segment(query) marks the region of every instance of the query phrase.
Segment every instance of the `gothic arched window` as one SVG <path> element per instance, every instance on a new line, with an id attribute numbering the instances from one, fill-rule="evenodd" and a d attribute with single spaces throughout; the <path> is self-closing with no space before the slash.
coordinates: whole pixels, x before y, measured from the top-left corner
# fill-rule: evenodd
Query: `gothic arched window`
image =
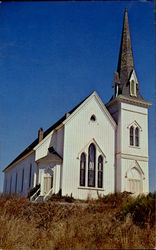
<path id="1" fill-rule="evenodd" d="M 132 125 L 130 128 L 130 145 L 133 146 L 134 144 L 134 127 Z"/>
<path id="2" fill-rule="evenodd" d="M 80 186 L 85 186 L 85 180 L 86 166 L 86 157 L 85 153 L 83 153 L 81 154 L 80 163 Z"/>
<path id="3" fill-rule="evenodd" d="M 88 186 L 91 187 L 95 187 L 95 178 L 96 162 L 96 149 L 94 144 L 92 144 L 94 143 L 90 144 L 88 151 Z"/>
<path id="4" fill-rule="evenodd" d="M 100 155 L 98 158 L 98 188 L 102 188 L 103 186 L 103 157 Z"/>
<path id="5" fill-rule="evenodd" d="M 139 146 L 139 129 L 140 128 L 136 127 L 135 132 L 135 146 Z"/>

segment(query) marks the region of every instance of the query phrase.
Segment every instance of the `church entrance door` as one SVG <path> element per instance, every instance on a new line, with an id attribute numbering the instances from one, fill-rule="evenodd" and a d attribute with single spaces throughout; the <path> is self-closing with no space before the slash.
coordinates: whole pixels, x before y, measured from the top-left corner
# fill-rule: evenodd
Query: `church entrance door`
<path id="1" fill-rule="evenodd" d="M 128 190 L 126 190 L 136 195 L 140 194 L 140 192 L 141 194 L 143 190 L 142 183 L 142 177 L 140 173 L 136 167 L 133 167 L 133 168 L 129 170 L 128 175 Z"/>
<path id="2" fill-rule="evenodd" d="M 44 194 L 47 194 L 53 186 L 53 176 L 47 176 L 49 177 L 44 177 Z"/>

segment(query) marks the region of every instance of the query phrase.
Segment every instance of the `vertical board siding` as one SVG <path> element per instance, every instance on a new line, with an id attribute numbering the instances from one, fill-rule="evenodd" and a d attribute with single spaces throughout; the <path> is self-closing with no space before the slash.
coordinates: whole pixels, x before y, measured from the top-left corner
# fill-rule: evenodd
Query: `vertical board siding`
<path id="1" fill-rule="evenodd" d="M 16 173 L 18 174 L 17 183 L 16 194 L 27 196 L 29 189 L 33 187 L 34 169 L 36 164 L 35 161 L 35 156 L 33 152 L 31 155 L 30 155 L 26 158 L 7 170 L 5 173 L 5 177 L 7 180 L 7 184 L 6 193 L 10 194 L 9 193 L 10 185 L 10 179 L 12 175 L 11 195 L 15 193 L 16 177 Z M 30 188 L 29 186 L 29 178 L 30 168 L 30 164 L 32 164 L 32 173 L 31 177 L 32 179 Z M 23 188 L 23 192 L 21 192 L 22 180 L 22 174 L 24 168 L 24 179 Z M 5 193 L 5 190 L 4 191 Z"/>
<path id="2" fill-rule="evenodd" d="M 104 186 L 102 191 L 98 191 L 99 193 L 104 194 L 114 192 L 114 182 L 115 184 L 114 175 L 114 171 L 115 137 L 115 130 L 110 123 L 110 121 L 104 112 L 100 107 L 95 98 L 92 98 L 88 103 L 79 110 L 76 114 L 65 126 L 64 149 L 63 172 L 63 184 L 62 191 L 64 195 L 72 195 L 76 198 L 84 199 L 88 196 L 95 198 L 97 198 L 97 190 L 87 189 L 82 189 L 79 187 L 80 169 L 80 152 L 83 150 L 88 156 L 88 150 L 89 144 L 94 138 L 97 143 L 102 151 L 106 156 L 106 163 L 104 163 L 104 182 L 103 180 Z M 90 121 L 90 117 L 94 114 L 97 117 L 95 122 Z M 96 147 L 97 153 L 97 158 L 101 153 Z M 88 159 L 86 165 L 86 172 L 88 168 Z M 97 170 L 97 164 L 96 167 Z M 86 184 L 87 187 L 87 181 Z"/>

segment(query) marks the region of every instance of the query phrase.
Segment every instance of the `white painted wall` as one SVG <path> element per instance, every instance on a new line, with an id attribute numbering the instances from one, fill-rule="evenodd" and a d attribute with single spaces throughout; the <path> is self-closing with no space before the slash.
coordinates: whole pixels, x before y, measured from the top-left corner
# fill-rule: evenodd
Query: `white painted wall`
<path id="1" fill-rule="evenodd" d="M 61 128 L 53 131 L 42 140 L 35 148 L 35 161 L 37 161 L 42 158 L 46 156 L 47 156 L 48 152 L 48 148 L 52 146 L 53 146 L 57 153 L 62 157 L 63 157 L 63 147 L 64 133 L 64 129 L 63 127 Z"/>
<path id="2" fill-rule="evenodd" d="M 115 182 L 114 175 L 115 153 L 115 129 L 109 119 L 105 112 L 103 111 L 94 95 L 69 121 L 65 125 L 64 147 L 63 166 L 63 172 L 62 195 L 72 195 L 76 198 L 85 199 L 88 197 L 97 198 L 97 191 L 101 194 L 106 194 L 114 192 L 114 186 Z M 95 139 L 101 150 L 105 154 L 106 158 L 106 162 L 104 164 L 104 185 L 102 189 L 98 189 L 97 186 L 94 188 L 82 187 L 81 188 L 79 184 L 80 178 L 80 155 L 84 150 L 88 155 L 88 148 L 93 139 Z M 96 122 L 89 121 L 92 114 L 96 115 Z M 101 153 L 96 145 L 97 151 L 97 157 Z M 87 175 L 86 177 L 86 185 L 87 183 Z M 97 175 L 96 177 L 96 183 L 97 181 Z M 88 165 L 86 164 L 86 165 L 88 169 Z M 97 164 L 96 167 L 97 170 Z"/>
<path id="3" fill-rule="evenodd" d="M 44 190 L 44 177 L 46 177 L 51 176 L 51 172 L 52 170 L 53 172 L 53 193 L 58 193 L 61 187 L 59 186 L 61 185 L 60 180 L 60 173 L 61 165 L 60 165 L 53 163 L 47 164 L 39 163 L 39 182 L 41 185 L 41 195 L 45 195 Z M 51 171 L 46 171 L 49 169 L 51 169 Z"/>
<path id="4" fill-rule="evenodd" d="M 15 187 L 16 173 L 18 173 L 17 188 L 17 193 L 26 196 L 29 189 L 39 183 L 41 184 L 41 195 L 44 191 L 44 176 L 47 176 L 46 170 L 50 167 L 53 169 L 54 176 L 53 181 L 53 193 L 58 193 L 61 187 L 63 195 L 71 195 L 75 198 L 84 199 L 89 198 L 97 198 L 98 194 L 102 195 L 105 194 L 112 193 L 115 191 L 128 191 L 128 180 L 126 176 L 127 171 L 136 166 L 140 171 L 142 180 L 143 192 L 146 193 L 149 191 L 148 161 L 148 109 L 144 107 L 140 107 L 132 104 L 124 103 L 116 103 L 108 108 L 118 125 L 116 128 L 115 123 L 110 115 L 95 93 L 90 97 L 72 114 L 65 120 L 64 125 L 54 130 L 35 147 L 35 151 L 5 171 L 4 186 L 4 192 L 9 193 L 10 191 L 10 181 L 12 177 L 11 193 L 15 193 Z M 88 187 L 88 158 L 86 156 L 86 187 L 80 187 L 80 156 L 83 151 L 88 156 L 88 146 L 93 142 L 96 147 L 96 162 L 98 162 L 98 156 L 102 154 L 104 158 L 103 183 L 103 188 L 97 188 L 97 177 L 98 172 L 96 170 L 96 187 Z M 130 146 L 129 135 L 129 127 L 133 122 L 137 122 L 141 128 L 140 133 L 140 147 Z M 63 164 L 53 163 L 41 163 L 39 160 L 48 155 L 48 148 L 53 146 L 63 159 Z M 32 174 L 31 187 L 29 187 L 29 182 L 30 164 L 32 164 Z M 21 192 L 22 180 L 22 172 L 24 168 L 24 181 L 23 192 Z M 96 121 L 92 122 L 89 118 L 94 114 L 96 117 Z M 38 167 L 35 161 L 38 161 Z"/>
<path id="5" fill-rule="evenodd" d="M 126 172 L 130 167 L 135 166 L 135 161 L 139 162 L 140 167 L 144 173 L 143 186 L 143 192 L 146 193 L 149 191 L 149 187 L 148 164 L 148 109 L 144 107 L 138 106 L 134 104 L 125 103 L 121 102 L 122 103 L 117 103 L 109 107 L 109 111 L 117 122 L 118 126 L 116 136 L 116 191 L 128 191 L 127 179 L 125 177 Z M 140 127 L 141 127 L 139 137 L 140 142 L 138 147 L 134 146 L 130 146 L 130 141 L 129 130 L 130 126 L 133 122 L 137 122 Z"/>
<path id="6" fill-rule="evenodd" d="M 36 170 L 36 166 L 34 153 L 31 154 L 24 159 L 20 161 L 16 164 L 11 167 L 7 170 L 6 169 L 5 176 L 4 193 L 10 194 L 10 182 L 12 177 L 11 194 L 15 194 L 16 173 L 18 174 L 17 183 L 17 191 L 16 193 L 23 196 L 27 196 L 27 194 L 30 188 L 32 188 L 34 185 L 34 173 Z M 31 182 L 31 186 L 29 188 L 29 180 L 30 168 L 30 164 L 32 164 Z M 22 172 L 24 168 L 24 177 L 23 190 L 21 193 L 22 181 Z"/>

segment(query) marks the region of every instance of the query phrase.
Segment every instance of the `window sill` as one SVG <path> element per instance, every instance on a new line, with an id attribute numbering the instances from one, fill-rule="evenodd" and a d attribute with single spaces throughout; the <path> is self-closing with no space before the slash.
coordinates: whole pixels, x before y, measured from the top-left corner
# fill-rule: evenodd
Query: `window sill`
<path id="1" fill-rule="evenodd" d="M 129 145 L 130 148 L 140 149 L 140 147 L 139 146 L 135 146 Z"/>
<path id="2" fill-rule="evenodd" d="M 78 189 L 91 190 L 100 191 L 104 191 L 104 189 L 102 188 L 91 187 L 79 186 Z"/>

